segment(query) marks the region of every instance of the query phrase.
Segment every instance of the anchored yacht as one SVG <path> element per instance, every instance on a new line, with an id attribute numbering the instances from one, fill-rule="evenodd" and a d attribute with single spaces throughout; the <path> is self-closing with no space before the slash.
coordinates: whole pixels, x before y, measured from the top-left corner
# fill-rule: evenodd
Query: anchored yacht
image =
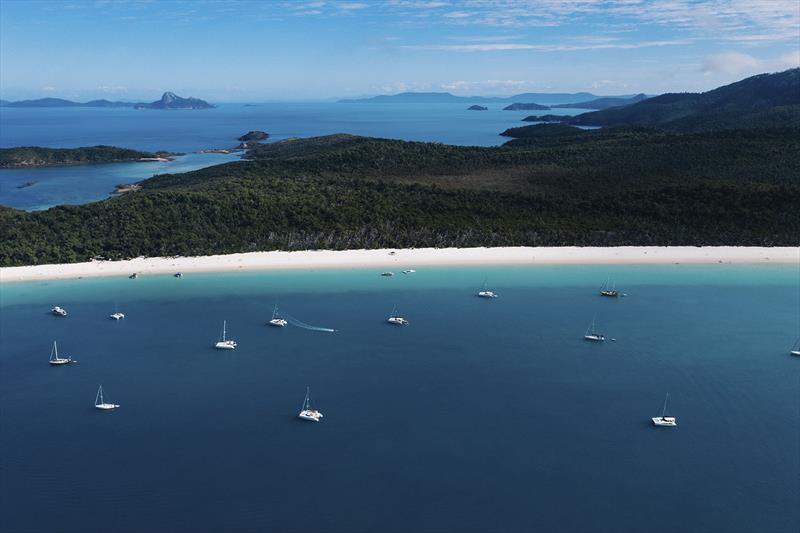
<path id="1" fill-rule="evenodd" d="M 51 313 L 56 316 L 65 317 L 67 316 L 67 311 L 59 306 L 55 306 L 55 307 L 51 309 Z"/>
<path id="2" fill-rule="evenodd" d="M 299 418 L 310 421 L 319 422 L 322 417 L 323 419 L 323 414 L 317 410 L 312 408 L 311 404 L 310 389 L 308 386 L 306 394 L 301 411 L 298 416 Z"/>
<path id="3" fill-rule="evenodd" d="M 388 277 L 394 276 L 394 273 L 390 271 L 385 272 L 381 273 L 381 276 Z"/>
<path id="4" fill-rule="evenodd" d="M 284 327 L 288 324 L 287 320 L 281 318 L 278 314 L 278 309 L 276 304 L 273 310 L 273 314 L 271 319 L 269 320 L 269 324 L 276 327 Z"/>
<path id="5" fill-rule="evenodd" d="M 72 358 L 68 357 L 59 357 L 57 347 L 56 341 L 54 341 L 49 360 L 49 364 L 56 366 L 61 365 L 70 364 L 74 362 Z"/>
<path id="6" fill-rule="evenodd" d="M 107 403 L 104 401 L 102 385 L 100 385 L 96 397 L 95 404 L 95 408 L 101 410 L 113 410 L 120 407 L 120 405 L 111 403 Z"/>
<path id="7" fill-rule="evenodd" d="M 790 351 L 790 354 L 796 356 L 800 356 L 800 338 L 798 338 L 798 339 L 792 347 Z"/>
<path id="8" fill-rule="evenodd" d="M 615 283 L 609 283 L 609 280 L 607 280 L 603 285 L 600 290 L 600 295 L 605 297 L 609 297 L 616 298 L 621 296 L 620 292 L 615 289 Z"/>
<path id="9" fill-rule="evenodd" d="M 591 324 L 584 335 L 584 339 L 590 341 L 594 341 L 598 342 L 606 340 L 605 339 L 604 335 L 596 331 L 595 326 L 595 321 L 594 318 Z"/>
<path id="10" fill-rule="evenodd" d="M 117 311 L 114 312 L 114 313 L 110 315 L 110 318 L 118 321 L 125 318 L 125 314 L 121 312 Z"/>
<path id="11" fill-rule="evenodd" d="M 651 420 L 655 426 L 670 427 L 677 426 L 677 421 L 675 417 L 671 416 L 665 416 L 666 412 L 667 405 L 669 397 L 669 393 L 667 393 L 665 399 L 664 404 L 662 410 L 661 416 L 653 417 Z"/>
<path id="12" fill-rule="evenodd" d="M 226 321 L 223 321 L 223 328 L 221 337 L 219 341 L 215 343 L 215 349 L 230 350 L 236 349 L 237 345 L 236 341 L 227 339 L 226 336 Z"/>
<path id="13" fill-rule="evenodd" d="M 397 315 L 396 308 L 393 309 L 390 315 L 387 319 L 387 322 L 394 325 L 403 326 L 408 325 L 409 321 L 404 318 Z"/>

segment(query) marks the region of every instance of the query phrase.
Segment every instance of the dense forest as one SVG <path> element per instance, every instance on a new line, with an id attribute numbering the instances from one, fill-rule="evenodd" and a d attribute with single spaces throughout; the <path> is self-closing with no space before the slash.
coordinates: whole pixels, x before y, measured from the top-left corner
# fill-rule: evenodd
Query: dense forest
<path id="1" fill-rule="evenodd" d="M 139 256 L 196 255 L 267 250 L 526 245 L 797 245 L 800 234 L 800 137 L 795 130 L 744 130 L 683 134 L 639 129 L 608 129 L 594 132 L 563 130 L 490 148 L 453 146 L 340 135 L 259 145 L 247 153 L 249 159 L 183 174 L 157 176 L 143 182 L 141 190 L 99 202 L 78 206 L 59 206 L 37 213 L 0 207 L 0 262 L 2 266 L 83 261 L 96 257 L 119 259 Z"/>
<path id="2" fill-rule="evenodd" d="M 117 147 L 100 145 L 91 147 L 71 148 L 16 147 L 0 149 L 0 168 L 41 166 L 71 164 L 106 163 L 114 162 L 133 161 L 143 158 L 151 158 L 164 153 L 156 154 Z"/>

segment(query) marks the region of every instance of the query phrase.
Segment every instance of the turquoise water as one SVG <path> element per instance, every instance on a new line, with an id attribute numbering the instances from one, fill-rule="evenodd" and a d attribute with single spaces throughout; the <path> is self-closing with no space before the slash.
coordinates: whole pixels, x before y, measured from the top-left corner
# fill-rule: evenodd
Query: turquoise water
<path id="1" fill-rule="evenodd" d="M 797 531 L 800 523 L 800 360 L 787 354 L 800 332 L 800 270 L 795 266 L 614 266 L 422 268 L 415 274 L 384 278 L 366 269 L 203 274 L 5 284 L 0 287 L 0 469 L 0 514 L 8 531 L 140 531 L 144 530 L 343 531 Z M 338 329 L 336 334 L 266 327 L 274 302 L 303 322 Z M 296 419 L 307 384 L 325 418 L 318 425 Z M 668 430 L 650 426 L 668 391 L 680 426 Z M 50 369 L 46 361 L 53 340 L 79 364 Z M 223 318 L 240 348 L 231 353 L 213 350 Z M 99 383 L 120 410 L 102 414 L 91 407 Z M 616 300 L 598 297 L 597 288 L 609 276 L 629 296 Z M 592 318 L 613 342 L 592 345 L 581 338 Z M 395 305 L 412 324 L 399 329 L 383 322 Z M 501 298 L 489 301 L 473 297 L 485 279 Z M 54 304 L 67 308 L 70 316 L 59 320 L 47 312 Z M 117 305 L 128 317 L 118 323 L 107 318 Z"/>
<path id="2" fill-rule="evenodd" d="M 0 170 L 0 204 L 23 209 L 43 209 L 60 204 L 78 204 L 106 198 L 117 184 L 138 181 L 159 173 L 187 171 L 235 159 L 237 155 L 199 154 L 190 153 L 212 148 L 229 148 L 238 144 L 237 138 L 249 130 L 263 130 L 270 134 L 269 142 L 295 137 L 307 137 L 340 133 L 418 141 L 429 141 L 460 145 L 496 146 L 508 140 L 498 135 L 507 128 L 526 124 L 519 121 L 532 113 L 524 111 L 503 111 L 504 104 L 490 104 L 487 111 L 467 111 L 468 104 L 356 104 L 322 103 L 262 103 L 250 108 L 237 104 L 224 104 L 209 110 L 156 111 L 152 110 L 72 108 L 0 108 L 0 147 L 26 146 L 75 147 L 104 144 L 149 151 L 164 150 L 190 154 L 171 163 L 148 163 Z M 575 114 L 577 110 L 553 109 L 555 114 Z M 35 181 L 33 186 L 17 189 L 20 184 Z"/>

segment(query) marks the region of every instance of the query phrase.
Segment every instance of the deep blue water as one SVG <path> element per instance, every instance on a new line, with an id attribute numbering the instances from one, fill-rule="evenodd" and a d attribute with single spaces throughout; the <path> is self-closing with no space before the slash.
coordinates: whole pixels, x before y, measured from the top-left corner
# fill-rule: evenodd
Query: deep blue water
<path id="1" fill-rule="evenodd" d="M 317 103 L 262 103 L 252 107 L 236 104 L 223 104 L 214 109 L 167 111 L 122 109 L 62 108 L 0 108 L 0 147 L 26 146 L 75 147 L 103 144 L 150 151 L 163 150 L 186 153 L 213 148 L 229 148 L 238 144 L 237 138 L 247 131 L 256 129 L 269 132 L 271 142 L 293 137 L 307 137 L 339 133 L 463 145 L 497 145 L 508 140 L 498 134 L 510 127 L 525 125 L 521 120 L 532 111 L 503 111 L 504 104 L 490 104 L 488 111 L 469 111 L 466 104 L 361 104 Z M 141 180 L 156 173 L 179 172 L 198 168 L 237 157 L 192 154 L 171 164 L 146 163 L 9 170 L 0 170 L 0 204 L 25 209 L 41 209 L 64 203 L 76 204 L 105 199 L 116 184 Z M 580 111 L 572 109 L 554 109 L 547 113 L 572 114 Z M 36 180 L 35 185 L 20 190 L 17 185 Z"/>
<path id="2" fill-rule="evenodd" d="M 800 272 L 796 266 L 669 265 L 422 269 L 414 275 L 383 278 L 371 270 L 234 273 L 8 284 L 0 286 L 0 513 L 5 531 L 456 531 L 460 532 L 631 531 L 797 532 L 800 522 L 800 360 L 787 354 L 800 332 Z M 334 334 L 265 327 L 275 302 L 302 321 L 340 330 Z M 318 425 L 296 419 L 307 384 L 325 418 Z M 669 429 L 651 427 L 667 391 L 680 426 Z M 213 351 L 223 318 L 240 346 L 234 353 Z M 598 297 L 597 288 L 609 275 L 629 296 L 616 301 Z M 51 369 L 47 361 L 52 340 L 79 364 Z M 581 338 L 592 317 L 614 342 L 589 344 Z M 104 413 L 92 408 L 99 383 L 120 410 Z M 394 305 L 412 324 L 399 329 L 383 323 Z M 491 302 L 474 297 L 485 277 L 501 297 Z M 107 318 L 117 304 L 128 317 L 118 323 Z M 47 314 L 52 305 L 67 307 L 65 320 Z"/>

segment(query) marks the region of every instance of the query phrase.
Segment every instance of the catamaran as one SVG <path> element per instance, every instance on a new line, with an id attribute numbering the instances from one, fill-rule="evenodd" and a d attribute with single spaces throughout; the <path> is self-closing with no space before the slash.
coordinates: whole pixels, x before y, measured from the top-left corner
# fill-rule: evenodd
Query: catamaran
<path id="1" fill-rule="evenodd" d="M 477 294 L 478 297 L 493 299 L 491 298 L 497 298 L 498 296 L 497 294 L 490 290 L 486 290 L 486 282 L 484 282 L 483 287 Z"/>
<path id="2" fill-rule="evenodd" d="M 272 318 L 269 320 L 269 324 L 276 327 L 284 327 L 288 324 L 287 320 L 281 318 L 278 314 L 278 309 L 276 304 L 273 310 Z"/>
<path id="3" fill-rule="evenodd" d="M 317 410 L 312 408 L 311 403 L 310 393 L 310 389 L 308 386 L 306 394 L 301 411 L 298 416 L 300 418 L 306 420 L 318 422 L 323 418 L 323 414 Z"/>
<path id="4" fill-rule="evenodd" d="M 50 310 L 55 316 L 66 317 L 67 315 L 67 311 L 59 306 L 56 306 Z"/>
<path id="5" fill-rule="evenodd" d="M 798 338 L 794 345 L 792 347 L 790 354 L 796 356 L 800 356 L 800 338 Z"/>
<path id="6" fill-rule="evenodd" d="M 615 289 L 615 283 L 610 284 L 608 278 L 603 285 L 600 290 L 600 295 L 606 297 L 611 297 L 616 298 L 620 296 L 620 292 Z"/>
<path id="7" fill-rule="evenodd" d="M 598 341 L 596 342 L 604 341 L 605 339 L 604 335 L 596 331 L 595 326 L 595 320 L 593 319 L 591 324 L 584 335 L 584 339 L 590 341 Z"/>
<path id="8" fill-rule="evenodd" d="M 125 318 L 125 314 L 118 311 L 118 310 L 115 305 L 115 311 L 114 313 L 110 315 L 110 318 L 118 321 Z"/>
<path id="9" fill-rule="evenodd" d="M 653 417 L 651 420 L 655 426 L 670 427 L 677 426 L 677 422 L 675 417 L 671 416 L 665 416 L 666 412 L 667 405 L 669 397 L 669 393 L 667 393 L 665 399 L 664 404 L 662 410 L 661 416 Z"/>
<path id="10" fill-rule="evenodd" d="M 236 341 L 232 340 L 228 340 L 226 337 L 226 321 L 223 321 L 223 328 L 221 338 L 219 341 L 215 343 L 215 348 L 218 349 L 231 350 L 236 349 L 237 345 Z"/>
<path id="11" fill-rule="evenodd" d="M 120 407 L 120 405 L 111 403 L 107 403 L 104 401 L 102 385 L 100 385 L 96 396 L 95 405 L 95 409 L 106 410 L 113 410 Z"/>
<path id="12" fill-rule="evenodd" d="M 49 365 L 61 365 L 70 364 L 74 362 L 72 358 L 68 357 L 59 357 L 57 349 L 57 345 L 56 341 L 54 341 L 49 360 Z"/>
<path id="13" fill-rule="evenodd" d="M 397 311 L 395 306 L 392 311 L 389 317 L 387 318 L 387 322 L 394 325 L 403 326 L 408 325 L 409 321 L 404 318 L 397 315 Z"/>

